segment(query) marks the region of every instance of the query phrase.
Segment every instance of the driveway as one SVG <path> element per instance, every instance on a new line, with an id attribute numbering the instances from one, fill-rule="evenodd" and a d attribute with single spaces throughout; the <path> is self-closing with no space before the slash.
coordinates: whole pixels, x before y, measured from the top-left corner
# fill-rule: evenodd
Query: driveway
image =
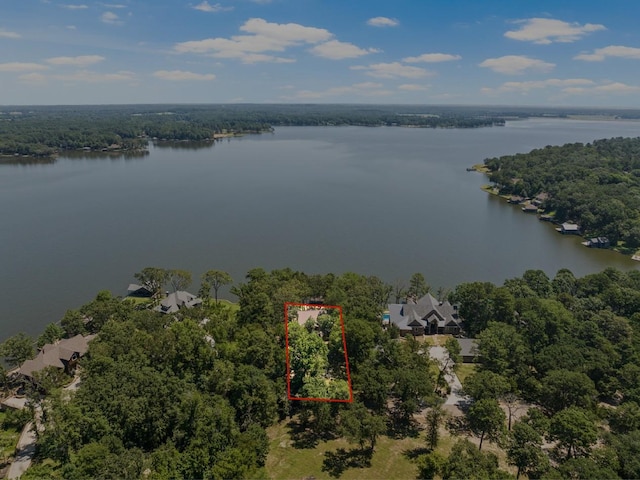
<path id="1" fill-rule="evenodd" d="M 462 384 L 453 370 L 453 363 L 449 362 L 445 374 L 445 378 L 451 389 L 451 393 L 448 395 L 444 404 L 446 406 L 453 406 L 460 407 L 464 405 L 469 401 L 468 397 L 462 395 Z M 430 357 L 437 361 L 442 367 L 447 362 L 448 358 L 447 350 L 443 347 L 439 346 L 431 346 L 429 350 Z"/>
<path id="2" fill-rule="evenodd" d="M 8 471 L 7 478 L 10 480 L 19 478 L 24 474 L 30 465 L 35 452 L 36 437 L 33 426 L 33 422 L 28 422 L 23 429 L 16 448 L 17 452 L 15 458 Z"/>

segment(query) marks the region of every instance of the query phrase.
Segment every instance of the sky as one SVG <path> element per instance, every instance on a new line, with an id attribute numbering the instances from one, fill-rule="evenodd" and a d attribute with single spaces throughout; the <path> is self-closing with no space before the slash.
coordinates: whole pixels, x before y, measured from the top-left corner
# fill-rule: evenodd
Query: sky
<path id="1" fill-rule="evenodd" d="M 640 107 L 640 1 L 636 0 L 215 0 L 105 0 L 0 0 L 0 105 L 20 105 L 167 103 L 364 103 Z"/>

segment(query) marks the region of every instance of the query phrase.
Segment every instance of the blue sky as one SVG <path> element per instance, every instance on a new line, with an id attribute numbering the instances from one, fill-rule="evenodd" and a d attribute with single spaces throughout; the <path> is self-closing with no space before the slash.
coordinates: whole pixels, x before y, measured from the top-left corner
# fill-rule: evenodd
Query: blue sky
<path id="1" fill-rule="evenodd" d="M 238 102 L 275 103 L 393 103 L 640 107 L 640 3 L 636 0 L 516 0 L 339 0 L 105 0 L 0 0 L 0 104 L 217 103 Z"/>

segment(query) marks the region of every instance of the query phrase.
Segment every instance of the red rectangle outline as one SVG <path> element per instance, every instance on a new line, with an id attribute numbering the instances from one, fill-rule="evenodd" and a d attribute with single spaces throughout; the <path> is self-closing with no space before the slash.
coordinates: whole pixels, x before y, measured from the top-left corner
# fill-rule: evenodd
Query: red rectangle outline
<path id="1" fill-rule="evenodd" d="M 353 403 L 353 391 L 351 379 L 346 342 L 346 337 L 342 309 L 340 306 L 324 305 L 297 303 L 291 302 L 285 302 L 284 307 L 285 339 L 286 367 L 287 395 L 289 400 L 308 401 L 333 402 L 338 403 Z M 288 325 L 288 307 L 300 306 L 311 307 L 319 309 L 324 308 L 331 308 L 338 309 L 340 318 L 343 346 L 345 358 L 347 379 L 349 391 L 349 399 L 334 399 L 318 397 L 304 398 L 306 397 L 295 397 L 291 396 L 289 350 Z"/>

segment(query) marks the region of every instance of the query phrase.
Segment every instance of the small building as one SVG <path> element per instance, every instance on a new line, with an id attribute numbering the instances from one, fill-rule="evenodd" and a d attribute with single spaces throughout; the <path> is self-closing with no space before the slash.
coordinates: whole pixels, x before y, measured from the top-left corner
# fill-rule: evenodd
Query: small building
<path id="1" fill-rule="evenodd" d="M 507 201 L 508 203 L 513 204 L 519 204 L 521 203 L 526 199 L 522 198 L 524 197 L 512 195 Z"/>
<path id="2" fill-rule="evenodd" d="M 590 248 L 609 248 L 610 246 L 610 242 L 608 238 L 609 237 L 595 237 L 590 239 L 585 242 L 583 242 L 584 245 Z"/>
<path id="3" fill-rule="evenodd" d="M 538 213 L 538 207 L 535 205 L 531 203 L 527 203 L 522 207 L 522 211 L 526 213 Z"/>
<path id="4" fill-rule="evenodd" d="M 540 193 L 541 194 L 536 195 L 532 201 L 533 204 L 537 206 L 541 206 L 549 197 L 548 193 L 544 192 Z"/>
<path id="5" fill-rule="evenodd" d="M 148 286 L 135 284 L 129 284 L 127 291 L 129 296 L 136 297 L 152 297 L 154 293 Z"/>
<path id="6" fill-rule="evenodd" d="M 476 339 L 462 338 L 456 338 L 459 344 L 461 349 L 460 354 L 463 363 L 476 363 L 479 353 L 478 352 L 478 345 Z"/>
<path id="7" fill-rule="evenodd" d="M 177 291 L 167 295 L 153 310 L 166 314 L 176 313 L 183 308 L 189 309 L 198 306 L 202 304 L 202 299 L 186 291 Z"/>
<path id="8" fill-rule="evenodd" d="M 411 301 L 405 304 L 389 304 L 388 307 L 390 319 L 390 323 L 396 326 L 400 330 L 400 334 L 404 336 L 410 334 L 416 336 L 420 335 L 445 334 L 460 334 L 462 329 L 462 320 L 458 315 L 458 308 L 447 301 L 439 301 L 428 293 L 416 301 Z"/>
<path id="9" fill-rule="evenodd" d="M 317 319 L 322 310 L 319 309 L 308 309 L 304 310 L 297 310 L 297 322 L 303 327 L 310 319 L 317 323 Z"/>
<path id="10" fill-rule="evenodd" d="M 580 229 L 579 225 L 572 223 L 567 222 L 562 224 L 559 228 L 556 228 L 556 232 L 557 231 L 563 234 L 572 234 L 579 235 L 580 233 Z"/>

